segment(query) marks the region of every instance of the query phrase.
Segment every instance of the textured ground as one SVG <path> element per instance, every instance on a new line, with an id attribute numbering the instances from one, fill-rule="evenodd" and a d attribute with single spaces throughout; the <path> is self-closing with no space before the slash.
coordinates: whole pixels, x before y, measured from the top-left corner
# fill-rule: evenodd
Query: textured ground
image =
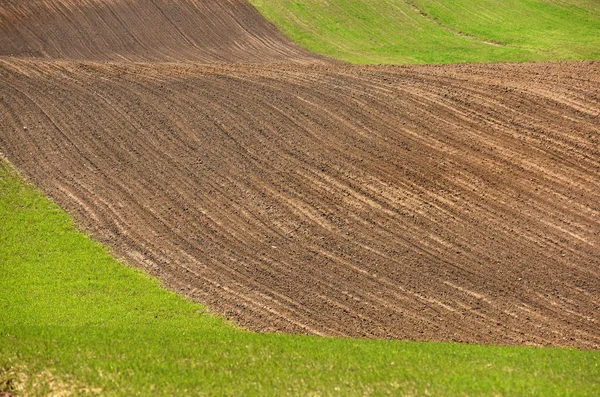
<path id="1" fill-rule="evenodd" d="M 290 62 L 298 57 L 304 62 L 311 57 L 273 33 L 291 61 L 286 65 L 96 62 L 9 57 L 0 58 L 0 152 L 76 218 L 93 236 L 114 248 L 116 255 L 159 276 L 170 288 L 197 299 L 249 329 L 366 337 L 462 341 L 483 343 L 564 345 L 598 349 L 600 345 L 600 62 L 421 67 L 356 67 L 316 60 L 310 65 Z M 238 22 L 255 12 L 234 2 L 227 7 Z M 250 33 L 236 51 L 252 56 L 245 43 L 253 43 Z M 262 57 L 263 62 L 277 62 L 277 54 Z M 139 60 L 138 55 L 122 53 L 123 58 Z"/>
<path id="2" fill-rule="evenodd" d="M 291 61 L 300 62 L 315 61 L 319 58 L 289 41 L 264 19 L 253 7 L 243 0 L 8 0 L 0 0 L 0 56 L 15 56 L 104 61 L 190 61 L 202 63 L 255 63 Z"/>
<path id="3" fill-rule="evenodd" d="M 600 2 L 595 0 L 327 0 L 248 0 L 270 21 L 291 39 L 307 49 L 358 64 L 435 64 L 495 62 L 530 62 L 572 60 L 600 60 Z"/>

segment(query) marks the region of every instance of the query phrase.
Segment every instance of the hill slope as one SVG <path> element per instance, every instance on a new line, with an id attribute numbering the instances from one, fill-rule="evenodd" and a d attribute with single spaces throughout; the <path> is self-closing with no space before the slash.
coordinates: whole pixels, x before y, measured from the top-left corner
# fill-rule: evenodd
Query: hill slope
<path id="1" fill-rule="evenodd" d="M 289 0 L 249 0 L 256 8 L 289 37 L 310 50 L 355 63 L 374 63 L 393 64 L 565 60 L 600 59 L 600 8 L 597 2 L 586 0 L 454 0 L 450 1 L 412 0 L 309 0 L 300 2 Z"/>
<path id="2" fill-rule="evenodd" d="M 599 351 L 503 347 L 313 337 L 300 335 L 273 335 L 244 332 L 210 315 L 205 309 L 159 287 L 154 280 L 117 262 L 107 254 L 106 249 L 75 230 L 70 218 L 54 204 L 22 181 L 4 160 L 0 158 L 0 285 L 0 394 L 32 396 L 62 395 L 143 396 L 235 395 L 254 396 L 290 396 L 339 393 L 345 396 L 427 394 L 450 396 L 547 395 L 597 395 L 600 388 L 598 373 Z"/>
<path id="3" fill-rule="evenodd" d="M 420 340 L 450 340 L 485 343 L 569 345 L 585 348 L 600 348 L 599 313 L 600 292 L 598 103 L 599 63 L 536 64 L 427 67 L 356 67 L 315 57 L 287 40 L 241 0 L 200 2 L 144 0 L 19 2 L 4 0 L 0 9 L 2 54 L 15 53 L 20 57 L 0 57 L 0 151 L 77 219 L 94 237 L 114 248 L 118 256 L 159 276 L 171 288 L 211 306 L 248 329 Z"/>
<path id="4" fill-rule="evenodd" d="M 100 64 L 6 59 L 0 62 L 0 147 L 7 157 L 71 213 L 98 239 L 114 247 L 119 256 L 156 274 L 175 290 L 206 303 L 250 329 L 367 337 L 464 341 L 485 343 L 566 345 L 599 348 L 600 247 L 598 243 L 600 190 L 597 93 L 600 82 L 599 63 L 380 68 L 330 66 L 235 66 L 207 67 L 166 64 Z"/>
<path id="5" fill-rule="evenodd" d="M 81 59 L 101 61 L 191 61 L 205 63 L 253 63 L 276 62 L 317 62 L 320 58 L 293 44 L 262 18 L 255 9 L 244 0 L 205 0 L 201 1 L 185 0 L 96 0 L 82 1 L 72 0 L 0 0 L 0 56 L 18 56 L 60 59 Z"/>

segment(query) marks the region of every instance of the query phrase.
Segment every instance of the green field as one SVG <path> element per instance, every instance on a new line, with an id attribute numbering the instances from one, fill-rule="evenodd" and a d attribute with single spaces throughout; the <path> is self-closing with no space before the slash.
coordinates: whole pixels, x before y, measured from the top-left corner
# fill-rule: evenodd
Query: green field
<path id="1" fill-rule="evenodd" d="M 534 61 L 600 59 L 600 2 L 592 0 L 407 0 L 249 0 L 261 13 L 287 36 L 309 50 L 359 64 L 410 64 L 518 61 Z"/>
<path id="2" fill-rule="evenodd" d="M 77 231 L 68 215 L 31 186 L 22 181 L 8 163 L 0 159 L 0 373 L 0 395 L 7 391 L 15 395 L 76 395 L 81 394 L 124 395 L 388 395 L 581 395 L 600 395 L 600 352 L 541 348 L 480 346 L 445 343 L 425 343 L 324 338 L 294 335 L 257 334 L 240 330 L 211 314 L 206 309 L 161 288 L 156 280 L 113 259 L 104 247 Z"/>

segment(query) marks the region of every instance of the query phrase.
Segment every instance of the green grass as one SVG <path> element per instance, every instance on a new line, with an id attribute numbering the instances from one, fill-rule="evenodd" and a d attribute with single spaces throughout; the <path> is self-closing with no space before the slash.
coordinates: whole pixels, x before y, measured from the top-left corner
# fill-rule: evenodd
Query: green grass
<path id="1" fill-rule="evenodd" d="M 309 50 L 358 64 L 429 64 L 434 63 L 546 61 L 600 59 L 600 2 L 592 0 L 343 0 L 249 0 L 261 13 L 287 36 Z"/>
<path id="2" fill-rule="evenodd" d="M 114 260 L 104 247 L 77 231 L 68 215 L 29 185 L 25 184 L 5 161 L 0 160 L 0 359 L 0 391 L 18 388 L 22 395 L 45 395 L 49 393 L 120 395 L 365 395 L 527 395 L 600 395 L 600 352 L 541 348 L 480 346 L 443 343 L 424 343 L 323 338 L 306 336 L 263 334 L 245 332 L 208 313 L 206 309 L 161 288 L 155 280 Z"/>

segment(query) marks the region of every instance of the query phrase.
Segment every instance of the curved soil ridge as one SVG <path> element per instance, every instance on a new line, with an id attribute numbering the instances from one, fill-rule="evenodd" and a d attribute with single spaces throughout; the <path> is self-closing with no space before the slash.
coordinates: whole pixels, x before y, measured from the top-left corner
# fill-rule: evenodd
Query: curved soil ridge
<path id="1" fill-rule="evenodd" d="M 143 0 L 1 0 L 0 5 L 0 56 L 8 56 L 101 61 L 142 61 L 216 63 L 236 63 L 323 62 L 326 58 L 306 51 L 283 36 L 244 0 Z"/>
<path id="2" fill-rule="evenodd" d="M 463 65 L 432 67 L 353 67 L 341 65 L 225 66 L 67 62 L 7 58 L 0 60 L 0 147 L 5 156 L 70 213 L 96 238 L 114 248 L 116 254 L 160 277 L 170 288 L 204 303 L 251 330 L 308 333 L 337 336 L 600 348 L 600 157 L 599 114 L 600 62 L 567 63 Z"/>

